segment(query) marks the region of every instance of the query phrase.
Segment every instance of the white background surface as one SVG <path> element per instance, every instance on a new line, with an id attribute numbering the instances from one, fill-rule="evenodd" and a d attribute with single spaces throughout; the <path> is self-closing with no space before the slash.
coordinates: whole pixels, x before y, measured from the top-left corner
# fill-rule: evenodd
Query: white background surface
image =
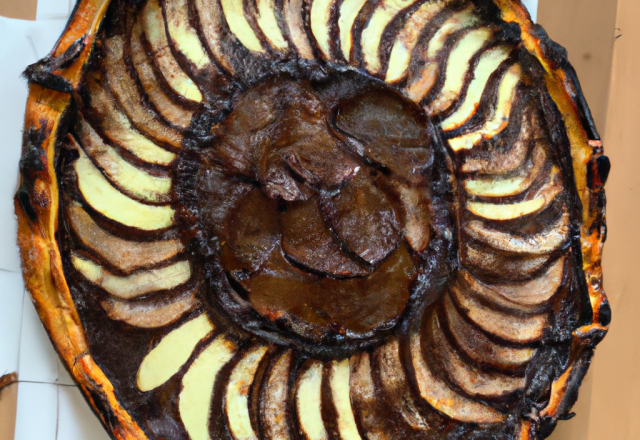
<path id="1" fill-rule="evenodd" d="M 58 38 L 73 6 L 73 0 L 39 0 L 36 21 L 24 21 L 0 17 L 0 110 L 0 145 L 2 161 L 0 161 L 0 316 L 0 375 L 17 371 L 19 376 L 18 408 L 15 440 L 108 440 L 107 436 L 84 400 L 55 353 L 31 302 L 23 287 L 16 244 L 16 226 L 12 198 L 17 186 L 24 110 L 27 94 L 26 82 L 19 76 L 26 66 L 46 56 Z M 524 0 L 535 22 L 538 0 Z"/>

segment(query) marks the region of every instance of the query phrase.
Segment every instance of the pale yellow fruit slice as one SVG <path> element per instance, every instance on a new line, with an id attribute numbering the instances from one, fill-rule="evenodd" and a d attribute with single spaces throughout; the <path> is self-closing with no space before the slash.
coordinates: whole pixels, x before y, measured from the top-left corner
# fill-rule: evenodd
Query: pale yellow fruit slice
<path id="1" fill-rule="evenodd" d="M 420 332 L 415 332 L 410 336 L 411 358 L 420 395 L 425 400 L 433 407 L 448 416 L 458 421 L 466 423 L 478 423 L 483 424 L 503 422 L 508 417 L 500 412 L 482 403 L 473 400 L 459 394 L 451 388 L 433 372 L 423 356 L 423 350 Z"/>
<path id="2" fill-rule="evenodd" d="M 220 0 L 224 14 L 230 30 L 246 48 L 252 51 L 259 52 L 265 52 L 261 44 L 247 20 L 243 11 L 243 2 L 235 0 Z"/>
<path id="3" fill-rule="evenodd" d="M 517 235 L 487 226 L 486 222 L 479 220 L 473 220 L 464 224 L 464 232 L 473 239 L 487 246 L 500 251 L 516 254 L 539 255 L 550 254 L 558 250 L 562 247 L 568 244 L 570 237 L 570 218 L 568 209 L 564 206 L 563 213 L 555 222 L 548 225 L 546 229 L 536 234 L 529 234 Z"/>
<path id="4" fill-rule="evenodd" d="M 291 366 L 293 359 L 293 352 L 289 350 L 282 354 L 270 370 L 269 374 L 260 403 L 260 414 L 263 427 L 263 431 L 266 439 L 281 440 L 290 440 L 289 423 L 289 381 Z"/>
<path id="5" fill-rule="evenodd" d="M 209 49 L 220 63 L 229 73 L 233 74 L 234 70 L 228 57 L 223 51 L 222 36 L 224 21 L 224 15 L 219 3 L 217 0 L 193 0 L 196 7 L 202 28 L 204 39 Z"/>
<path id="6" fill-rule="evenodd" d="M 327 59 L 331 59 L 330 48 L 329 25 L 331 10 L 335 0 L 314 0 L 311 5 L 310 18 L 311 31 L 319 47 Z"/>
<path id="7" fill-rule="evenodd" d="M 420 6 L 409 18 L 402 29 L 397 36 L 390 54 L 389 63 L 386 75 L 386 82 L 391 83 L 397 82 L 405 78 L 410 63 L 413 50 L 417 44 L 423 29 L 450 1 L 446 0 L 436 0 L 427 2 Z"/>
<path id="8" fill-rule="evenodd" d="M 291 370 L 291 364 L 293 360 L 293 352 L 289 350 L 284 352 L 272 367 L 265 385 L 263 394 L 260 401 L 260 419 L 262 422 L 265 439 L 276 440 L 290 440 L 291 438 L 289 431 L 289 374 Z"/>
<path id="9" fill-rule="evenodd" d="M 480 176 L 472 179 L 468 179 L 464 181 L 465 190 L 469 195 L 483 197 L 508 197 L 520 194 L 527 190 L 539 176 L 545 167 L 548 155 L 545 148 L 534 148 L 530 166 L 526 166 L 519 170 L 517 175 L 506 177 L 499 175 Z M 518 140 L 513 148 L 515 156 L 520 153 L 518 144 L 521 140 Z M 517 162 L 518 157 L 514 157 L 514 162 Z M 496 160 L 501 159 L 496 156 Z"/>
<path id="10" fill-rule="evenodd" d="M 288 48 L 288 45 L 277 22 L 275 14 L 275 0 L 257 0 L 257 8 L 258 10 L 257 23 L 272 47 L 279 50 L 284 50 Z"/>
<path id="11" fill-rule="evenodd" d="M 292 41 L 300 56 L 306 59 L 314 59 L 313 51 L 308 39 L 305 28 L 305 22 L 302 14 L 304 6 L 304 0 L 284 0 L 284 8 L 285 20 L 288 25 L 289 34 Z"/>
<path id="12" fill-rule="evenodd" d="M 341 439 L 346 440 L 362 440 L 359 434 L 351 405 L 350 396 L 350 372 L 349 359 L 345 359 L 340 361 L 333 361 L 331 367 L 330 383 L 334 406 L 337 414 L 337 424 Z"/>
<path id="13" fill-rule="evenodd" d="M 101 301 L 101 305 L 105 310 L 110 319 L 124 322 L 130 325 L 141 328 L 156 328 L 166 326 L 175 322 L 198 306 L 199 302 L 195 297 L 194 290 L 189 290 L 165 301 L 159 302 L 155 299 L 133 301 L 110 298 Z"/>
<path id="14" fill-rule="evenodd" d="M 86 279 L 102 288 L 114 297 L 127 300 L 137 298 L 157 291 L 173 289 L 187 282 L 192 274 L 189 262 L 181 261 L 162 268 L 138 272 L 122 277 L 114 275 L 101 266 L 74 253 L 71 257 L 74 266 Z"/>
<path id="15" fill-rule="evenodd" d="M 173 55 L 170 48 L 165 30 L 165 25 L 162 10 L 157 0 L 148 0 L 142 13 L 144 30 L 146 37 L 152 48 L 152 55 L 157 66 L 170 87 L 177 93 L 187 99 L 197 102 L 201 102 L 203 97 L 197 86 L 193 81 L 182 69 Z"/>
<path id="16" fill-rule="evenodd" d="M 353 43 L 352 36 L 352 29 L 355 21 L 360 11 L 367 1 L 368 0 L 344 0 L 340 6 L 338 24 L 340 37 L 341 49 L 345 59 L 349 62 Z"/>
<path id="17" fill-rule="evenodd" d="M 144 201 L 159 203 L 170 201 L 169 193 L 172 185 L 172 179 L 167 176 L 158 177 L 148 173 L 126 161 L 113 147 L 106 145 L 84 118 L 79 117 L 77 134 L 84 150 L 105 174 L 113 184 L 130 195 Z M 70 140 L 79 151 L 80 147 L 75 137 L 69 136 Z"/>
<path id="18" fill-rule="evenodd" d="M 491 139 L 500 133 L 507 127 L 510 117 L 511 110 L 515 99 L 516 90 L 521 78 L 522 71 L 519 64 L 515 64 L 506 73 L 501 82 L 498 93 L 498 100 L 495 111 L 491 119 L 486 122 L 484 126 L 480 130 L 454 138 L 449 140 L 449 144 L 453 151 L 459 151 L 465 149 L 471 149 L 483 139 Z"/>
<path id="19" fill-rule="evenodd" d="M 141 242 L 126 240 L 114 235 L 100 227 L 82 207 L 76 202 L 72 202 L 67 208 L 71 227 L 83 244 L 98 254 L 103 260 L 127 274 L 144 267 L 152 266 L 174 257 L 183 251 L 184 247 L 179 240 L 163 240 L 147 242 Z"/>
<path id="20" fill-rule="evenodd" d="M 250 350 L 239 362 L 234 368 L 230 376 L 226 391 L 225 405 L 224 408 L 227 419 L 229 430 L 234 440 L 257 440 L 258 438 L 253 429 L 249 413 L 249 391 L 254 380 L 256 371 L 262 359 L 267 351 L 267 347 L 263 346 L 259 346 Z"/>
<path id="21" fill-rule="evenodd" d="M 153 206 L 140 203 L 126 196 L 111 185 L 81 149 L 79 149 L 80 156 L 76 161 L 74 165 L 77 176 L 79 189 L 87 203 L 103 215 L 126 226 L 147 230 L 155 230 L 167 228 L 173 224 L 174 210 L 169 206 Z"/>
<path id="22" fill-rule="evenodd" d="M 361 35 L 361 41 L 362 51 L 366 69 L 373 74 L 377 74 L 381 68 L 381 64 L 379 56 L 379 49 L 383 32 L 387 26 L 401 10 L 414 4 L 417 0 L 382 0 L 369 20 Z"/>
<path id="23" fill-rule="evenodd" d="M 303 373 L 299 380 L 298 388 L 296 394 L 296 404 L 297 414 L 301 429 L 308 440 L 328 440 L 328 435 L 323 422 L 321 412 L 323 366 L 321 362 L 317 361 L 311 361 L 308 368 Z"/>
<path id="24" fill-rule="evenodd" d="M 457 44 L 450 54 L 446 64 L 445 81 L 442 90 L 436 99 L 428 106 L 427 113 L 430 115 L 436 115 L 448 109 L 458 98 L 462 91 L 467 73 L 470 68 L 470 64 L 472 59 L 476 54 L 489 40 L 492 34 L 491 30 L 484 28 L 479 28 L 468 32 Z"/>
<path id="25" fill-rule="evenodd" d="M 470 84 L 465 97 L 462 103 L 453 114 L 444 120 L 441 124 L 442 131 L 450 131 L 460 127 L 470 119 L 476 112 L 480 105 L 483 94 L 490 78 L 493 74 L 509 56 L 511 50 L 511 46 L 499 46 L 487 50 L 481 56 L 473 73 L 474 77 Z"/>
<path id="26" fill-rule="evenodd" d="M 173 42 L 175 48 L 181 53 L 200 70 L 213 64 L 206 52 L 195 29 L 191 26 L 188 13 L 189 9 L 188 0 L 166 0 L 164 4 L 165 9 L 168 34 Z"/>
<path id="27" fill-rule="evenodd" d="M 437 60 L 437 56 L 444 47 L 447 41 L 453 33 L 468 28 L 476 24 L 481 20 L 474 14 L 472 6 L 459 12 L 452 14 L 438 30 L 430 40 L 427 47 L 427 56 L 424 66 L 416 77 L 412 79 L 407 88 L 406 93 L 409 98 L 416 102 L 420 102 L 432 88 L 438 78 L 439 64 Z"/>
<path id="28" fill-rule="evenodd" d="M 185 375 L 182 381 L 183 388 L 179 396 L 179 409 L 180 417 L 191 440 L 211 440 L 209 432 L 209 422 L 211 401 L 218 374 L 223 367 L 232 359 L 237 349 L 236 345 L 229 341 L 223 336 L 219 336 L 203 351 L 193 363 Z"/>
<path id="29" fill-rule="evenodd" d="M 103 79 L 89 76 L 87 82 L 91 98 L 91 106 L 96 115 L 102 134 L 113 144 L 120 146 L 144 162 L 164 166 L 171 165 L 176 158 L 175 154 L 160 147 L 146 137 L 131 125 L 129 118 L 117 107 L 115 99 L 102 84 Z"/>
<path id="30" fill-rule="evenodd" d="M 540 189 L 534 198 L 517 203 L 511 204 L 501 204 L 478 202 L 467 202 L 467 209 L 474 214 L 478 216 L 489 220 L 504 221 L 511 220 L 538 212 L 550 205 L 555 198 L 562 190 L 562 185 L 560 179 L 558 167 L 554 167 L 551 172 L 548 182 Z"/>
<path id="31" fill-rule="evenodd" d="M 165 336 L 151 351 L 143 360 L 137 373 L 137 385 L 139 390 L 144 392 L 152 390 L 164 384 L 180 370 L 190 357 L 197 344 L 214 331 L 214 327 L 206 314 L 202 314 L 197 317 L 188 321 Z"/>

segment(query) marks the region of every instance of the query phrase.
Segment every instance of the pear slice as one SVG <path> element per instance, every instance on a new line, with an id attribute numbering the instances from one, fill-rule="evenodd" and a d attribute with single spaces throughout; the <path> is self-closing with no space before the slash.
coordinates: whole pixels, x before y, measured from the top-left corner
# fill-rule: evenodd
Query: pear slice
<path id="1" fill-rule="evenodd" d="M 481 329 L 490 334 L 498 337 L 506 341 L 517 344 L 525 344 L 535 342 L 541 340 L 545 330 L 549 328 L 549 318 L 546 314 L 530 315 L 512 314 L 505 311 L 500 311 L 490 308 L 471 295 L 466 294 L 453 285 L 450 290 L 452 296 L 460 311 L 472 321 Z"/>
<path id="2" fill-rule="evenodd" d="M 162 10 L 157 0 L 149 0 L 146 3 L 141 15 L 145 35 L 152 49 L 151 54 L 158 69 L 170 87 L 181 96 L 188 100 L 196 102 L 201 102 L 203 97 L 197 86 L 193 81 L 182 69 L 173 55 L 170 48 L 165 30 L 165 25 Z"/>
<path id="3" fill-rule="evenodd" d="M 489 220 L 503 221 L 516 219 L 522 217 L 541 211 L 552 203 L 557 195 L 562 192 L 563 188 L 558 167 L 554 166 L 546 183 L 533 197 L 518 203 L 508 204 L 499 204 L 479 202 L 467 201 L 467 209 L 474 214 Z"/>
<path id="4" fill-rule="evenodd" d="M 260 400 L 260 418 L 263 428 L 262 433 L 266 440 L 292 440 L 289 424 L 289 380 L 293 357 L 293 353 L 290 349 L 282 353 L 271 369 L 268 377 L 263 388 L 263 393 Z"/>
<path id="5" fill-rule="evenodd" d="M 283 10 L 285 21 L 288 25 L 288 31 L 291 39 L 298 53 L 302 58 L 312 60 L 315 58 L 306 31 L 305 17 L 303 15 L 305 0 L 284 0 Z M 356 0 L 363 3 L 367 0 Z M 346 0 L 343 4 L 348 2 L 352 3 L 352 1 Z"/>
<path id="6" fill-rule="evenodd" d="M 361 34 L 361 40 L 362 52 L 366 68 L 368 72 L 375 75 L 378 74 L 382 66 L 379 56 L 381 40 L 384 32 L 390 22 L 399 14 L 401 10 L 414 4 L 417 0 L 382 0 L 373 13 Z"/>
<path id="7" fill-rule="evenodd" d="M 272 47 L 278 50 L 285 50 L 289 47 L 284 37 L 276 19 L 276 9 L 275 0 L 257 0 L 257 6 L 258 12 L 257 21 L 258 25 L 266 38 Z"/>
<path id="8" fill-rule="evenodd" d="M 510 376 L 495 372 L 486 372 L 462 360 L 449 343 L 444 335 L 436 313 L 432 312 L 428 319 L 433 340 L 435 352 L 451 381 L 457 385 L 466 393 L 472 396 L 488 398 L 503 396 L 525 388 L 525 376 Z"/>
<path id="9" fill-rule="evenodd" d="M 77 149 L 80 154 L 74 165 L 78 182 L 78 187 L 86 202 L 103 215 L 126 226 L 133 227 L 149 231 L 163 229 L 173 225 L 174 210 L 169 206 L 152 206 L 142 204 L 128 197 L 114 188 L 100 172 L 86 155 L 82 149 Z"/>
<path id="10" fill-rule="evenodd" d="M 385 81 L 388 83 L 395 83 L 405 78 L 410 64 L 412 53 L 418 42 L 423 30 L 434 17 L 443 10 L 451 1 L 436 1 L 432 2 L 427 2 L 421 5 L 406 21 L 403 28 L 398 34 L 391 51 Z"/>
<path id="11" fill-rule="evenodd" d="M 439 114 L 450 108 L 460 95 L 465 84 L 465 80 L 469 69 L 472 58 L 476 55 L 489 40 L 492 34 L 491 30 L 487 28 L 479 28 L 467 32 L 459 41 L 451 52 L 446 63 L 445 83 L 439 95 L 431 102 L 426 110 L 431 117 Z"/>
<path id="12" fill-rule="evenodd" d="M 490 139 L 501 133 L 508 125 L 518 85 L 520 81 L 522 73 L 522 69 L 519 64 L 514 64 L 505 74 L 500 84 L 498 91 L 498 100 L 492 118 L 488 120 L 480 130 L 457 137 L 449 140 L 449 145 L 454 152 L 471 149 L 484 139 Z"/>
<path id="13" fill-rule="evenodd" d="M 464 251 L 461 257 L 463 266 L 484 279 L 517 282 L 523 282 L 528 280 L 537 275 L 552 259 L 553 255 L 548 255 L 544 254 L 540 256 L 535 255 L 531 256 L 526 255 L 522 256 L 506 254 L 498 252 L 490 248 L 473 242 L 462 245 Z"/>
<path id="14" fill-rule="evenodd" d="M 428 430 L 429 424 L 422 416 L 419 410 L 414 403 L 413 393 L 408 385 L 408 381 L 400 354 L 400 343 L 397 337 L 392 338 L 374 353 L 374 361 L 377 368 L 382 390 L 384 391 L 387 401 L 401 417 L 412 429 L 417 431 L 424 430 Z"/>
<path id="15" fill-rule="evenodd" d="M 551 224 L 544 230 L 538 233 L 527 233 L 515 235 L 515 234 L 498 230 L 487 226 L 485 222 L 478 220 L 474 220 L 464 223 L 463 230 L 468 237 L 501 252 L 507 252 L 515 254 L 539 255 L 550 254 L 568 245 L 570 238 L 570 218 L 568 210 L 564 205 L 562 213 L 555 222 Z"/>
<path id="16" fill-rule="evenodd" d="M 194 0 L 195 7 L 200 21 L 203 37 L 208 48 L 214 55 L 224 69 L 229 73 L 234 74 L 234 70 L 229 57 L 224 51 L 223 35 L 226 31 L 224 22 L 225 18 L 221 7 L 219 1 L 215 0 Z"/>
<path id="17" fill-rule="evenodd" d="M 460 314 L 449 295 L 444 295 L 444 307 L 447 320 L 448 326 L 457 344 L 464 352 L 468 356 L 478 362 L 505 371 L 512 371 L 520 369 L 531 360 L 537 350 L 530 348 L 517 348 L 499 345 L 492 341 L 483 333 L 477 328 L 465 320 Z"/>
<path id="18" fill-rule="evenodd" d="M 114 99 L 102 83 L 103 79 L 100 74 L 93 72 L 87 75 L 85 82 L 90 98 L 90 111 L 94 116 L 93 121 L 99 121 L 99 127 L 102 134 L 113 145 L 118 145 L 143 161 L 152 164 L 166 166 L 171 165 L 176 158 L 175 154 L 162 148 L 140 133 L 137 129 L 133 128 L 128 118 L 118 107 Z"/>
<path id="19" fill-rule="evenodd" d="M 415 332 L 410 335 L 411 358 L 420 395 L 425 400 L 434 408 L 455 420 L 465 423 L 476 423 L 480 424 L 497 423 L 505 420 L 507 416 L 489 406 L 466 397 L 456 392 L 433 372 L 423 354 L 423 344 L 420 332 Z"/>
<path id="20" fill-rule="evenodd" d="M 226 20 L 231 31 L 245 47 L 254 52 L 264 52 L 261 43 L 245 16 L 242 2 L 231 0 L 220 0 Z"/>
<path id="21" fill-rule="evenodd" d="M 190 357 L 196 345 L 214 331 L 214 327 L 207 315 L 203 313 L 188 321 L 166 335 L 150 352 L 143 360 L 137 374 L 137 385 L 139 390 L 144 392 L 152 390 L 164 384 L 180 370 Z"/>
<path id="22" fill-rule="evenodd" d="M 532 152 L 529 166 L 523 166 L 514 177 L 513 175 L 507 177 L 492 175 L 487 175 L 465 180 L 463 184 L 468 195 L 482 197 L 508 197 L 523 193 L 536 181 L 544 169 L 548 159 L 547 150 L 543 148 L 535 148 Z M 541 177 L 546 178 L 547 176 Z"/>
<path id="23" fill-rule="evenodd" d="M 389 432 L 384 413 L 379 410 L 383 405 L 373 381 L 370 354 L 366 351 L 361 351 L 350 357 L 350 400 L 360 426 L 367 437 L 371 439 L 390 440 Z"/>
<path id="24" fill-rule="evenodd" d="M 194 65 L 199 71 L 211 66 L 212 62 L 206 52 L 195 29 L 191 25 L 188 14 L 189 8 L 187 0 L 165 0 L 162 4 L 166 19 L 166 26 L 170 40 L 173 45 L 178 52 L 184 55 L 186 59 Z"/>
<path id="25" fill-rule="evenodd" d="M 194 295 L 194 289 L 190 289 L 165 301 L 160 302 L 154 298 L 145 299 L 137 301 L 122 300 L 114 298 L 108 298 L 100 302 L 110 319 L 118 321 L 122 321 L 130 325 L 141 328 L 156 328 L 166 326 L 175 322 L 183 316 L 193 310 L 198 306 L 199 302 Z"/>
<path id="26" fill-rule="evenodd" d="M 341 440 L 362 440 L 357 427 L 354 414 L 352 409 L 350 397 L 350 372 L 349 359 L 344 359 L 340 361 L 333 361 L 331 365 L 330 380 L 330 384 L 334 406 L 337 414 L 337 425 Z"/>
<path id="27" fill-rule="evenodd" d="M 69 135 L 68 138 L 77 150 L 83 148 L 88 155 L 104 173 L 112 184 L 126 194 L 143 201 L 154 203 L 162 203 L 171 201 L 170 192 L 173 180 L 168 176 L 155 176 L 148 173 L 126 161 L 113 147 L 106 145 L 84 118 L 79 116 L 77 126 L 77 133 L 82 148 L 74 136 Z"/>
<path id="28" fill-rule="evenodd" d="M 554 296 L 562 284 L 566 257 L 561 257 L 554 263 L 541 275 L 529 281 L 522 283 L 488 285 L 481 282 L 464 269 L 460 271 L 459 280 L 464 280 L 469 291 L 504 308 L 529 312 L 535 312 L 541 310 Z"/>
<path id="29" fill-rule="evenodd" d="M 310 13 L 310 28 L 318 46 L 324 55 L 325 59 L 331 60 L 330 39 L 330 19 L 335 0 L 314 0 L 312 3 Z"/>
<path id="30" fill-rule="evenodd" d="M 453 13 L 442 25 L 430 40 L 427 45 L 427 55 L 424 61 L 424 66 L 415 77 L 410 75 L 406 92 L 407 96 L 415 102 L 420 102 L 433 87 L 439 75 L 439 55 L 451 35 L 457 32 L 473 26 L 479 22 L 479 17 L 475 15 L 473 7 L 468 7 L 460 11 Z"/>
<path id="31" fill-rule="evenodd" d="M 230 433 L 234 440 L 257 440 L 257 436 L 253 429 L 249 413 L 249 392 L 253 383 L 257 369 L 267 351 L 267 346 L 256 346 L 247 353 L 243 357 L 234 368 L 230 376 L 226 391 L 226 396 L 224 402 L 224 409 Z"/>
<path id="32" fill-rule="evenodd" d="M 72 202 L 67 209 L 71 226 L 83 244 L 95 252 L 109 264 L 128 274 L 140 268 L 151 266 L 174 257 L 185 248 L 179 240 L 167 240 L 147 242 L 138 242 L 126 240 L 111 234 L 97 225 L 88 213 L 76 202 Z"/>
<path id="33" fill-rule="evenodd" d="M 475 114 L 481 103 L 482 98 L 490 78 L 510 55 L 513 46 L 502 45 L 487 50 L 481 56 L 473 73 L 473 77 L 463 101 L 452 115 L 448 117 L 440 124 L 443 131 L 450 131 L 462 127 Z"/>
<path id="34" fill-rule="evenodd" d="M 307 367 L 300 376 L 296 392 L 296 411 L 301 430 L 308 440 L 328 440 L 328 434 L 325 428 L 321 413 L 322 403 L 322 392 L 323 364 L 318 361 L 309 361 Z"/>
<path id="35" fill-rule="evenodd" d="M 106 56 L 102 63 L 110 90 L 133 124 L 140 132 L 162 144 L 166 144 L 179 149 L 182 144 L 182 134 L 166 124 L 154 111 L 144 106 L 144 100 L 133 77 L 121 72 L 128 72 L 124 57 L 125 42 L 123 36 L 115 35 L 105 41 L 105 48 Z"/>
<path id="36" fill-rule="evenodd" d="M 348 63 L 351 59 L 351 52 L 353 43 L 352 40 L 352 29 L 355 21 L 359 13 L 367 1 L 368 0 L 344 0 L 340 5 L 338 22 L 341 48 L 344 57 Z"/>
<path id="37" fill-rule="evenodd" d="M 175 102 L 168 96 L 158 78 L 153 66 L 151 56 L 149 56 L 143 46 L 144 34 L 140 17 L 133 27 L 129 43 L 131 59 L 138 75 L 138 78 L 151 103 L 162 117 L 171 124 L 181 129 L 186 129 L 190 124 L 194 111 L 187 109 Z"/>
<path id="38" fill-rule="evenodd" d="M 220 371 L 233 357 L 237 349 L 236 345 L 223 336 L 219 336 L 197 357 L 185 375 L 182 381 L 183 388 L 180 393 L 178 406 L 180 417 L 191 440 L 212 440 L 209 431 L 209 423 L 212 395 Z"/>
<path id="39" fill-rule="evenodd" d="M 157 291 L 173 289 L 185 283 L 190 279 L 191 273 L 190 263 L 186 261 L 181 261 L 162 268 L 138 272 L 124 277 L 113 275 L 101 266 L 74 253 L 71 257 L 74 267 L 89 281 L 103 289 L 114 297 L 127 300 L 137 298 Z"/>

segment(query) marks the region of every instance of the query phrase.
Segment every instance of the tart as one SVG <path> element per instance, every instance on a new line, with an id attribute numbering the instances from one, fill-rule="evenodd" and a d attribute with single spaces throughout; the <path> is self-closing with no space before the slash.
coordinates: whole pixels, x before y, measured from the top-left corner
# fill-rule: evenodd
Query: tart
<path id="1" fill-rule="evenodd" d="M 603 187 L 610 167 L 576 77 L 563 49 L 532 23 L 520 1 L 384 0 L 141 0 L 81 0 L 52 54 L 25 71 L 29 84 L 20 184 L 15 200 L 25 282 L 53 343 L 105 428 L 117 439 L 535 439 L 548 437 L 559 420 L 568 418 L 595 347 L 607 330 L 612 316 L 602 287 L 601 252 L 606 233 Z"/>

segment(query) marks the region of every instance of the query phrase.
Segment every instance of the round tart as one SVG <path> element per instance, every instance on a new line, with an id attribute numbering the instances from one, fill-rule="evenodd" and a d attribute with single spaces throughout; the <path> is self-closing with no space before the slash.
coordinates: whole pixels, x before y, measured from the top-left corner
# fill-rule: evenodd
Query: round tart
<path id="1" fill-rule="evenodd" d="M 610 167 L 566 52 L 533 23 L 518 0 L 141 0 L 80 0 L 64 34 L 48 57 L 26 69 L 29 87 L 19 190 L 15 198 L 25 282 L 53 343 L 106 429 L 117 439 L 346 439 L 543 439 L 569 414 L 596 346 L 607 332 L 612 315 L 602 288 L 600 257 L 606 233 L 603 188 Z"/>

